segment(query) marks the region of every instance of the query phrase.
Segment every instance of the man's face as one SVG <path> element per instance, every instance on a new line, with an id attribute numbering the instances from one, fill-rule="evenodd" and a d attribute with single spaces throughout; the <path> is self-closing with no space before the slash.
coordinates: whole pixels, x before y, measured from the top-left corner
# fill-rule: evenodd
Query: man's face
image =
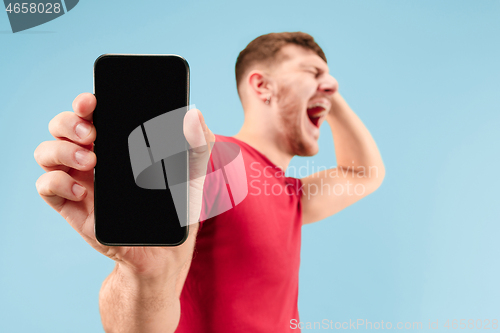
<path id="1" fill-rule="evenodd" d="M 328 65 L 314 52 L 295 45 L 287 45 L 279 50 L 288 56 L 284 61 L 276 65 L 271 75 L 276 84 L 277 92 L 274 97 L 277 110 L 277 123 L 278 136 L 286 146 L 287 150 L 294 155 L 305 156 L 315 155 L 318 151 L 319 128 L 330 110 L 332 103 L 332 95 L 337 91 L 338 83 L 328 72 Z"/>

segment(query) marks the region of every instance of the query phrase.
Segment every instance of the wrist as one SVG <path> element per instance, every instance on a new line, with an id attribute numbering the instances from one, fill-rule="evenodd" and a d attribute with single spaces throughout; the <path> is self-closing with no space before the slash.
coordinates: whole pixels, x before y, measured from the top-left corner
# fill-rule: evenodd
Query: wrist
<path id="1" fill-rule="evenodd" d="M 99 296 L 99 305 L 103 326 L 106 332 L 127 332 L 131 331 L 150 332 L 174 332 L 180 319 L 180 301 L 175 292 L 175 285 L 162 275 L 149 275 L 139 274 L 122 264 L 117 264 L 114 270 L 106 279 L 101 288 Z"/>
<path id="2" fill-rule="evenodd" d="M 122 285 L 127 286 L 127 288 L 141 294 L 153 294 L 162 295 L 169 298 L 175 296 L 175 288 L 178 272 L 174 272 L 166 270 L 156 269 L 150 269 L 146 271 L 134 268 L 122 263 L 117 263 L 112 274 Z"/>
<path id="3" fill-rule="evenodd" d="M 332 105 L 326 117 L 326 121 L 330 124 L 346 110 L 347 104 L 343 97 L 342 97 L 338 91 L 333 94 L 331 99 L 332 103 Z"/>

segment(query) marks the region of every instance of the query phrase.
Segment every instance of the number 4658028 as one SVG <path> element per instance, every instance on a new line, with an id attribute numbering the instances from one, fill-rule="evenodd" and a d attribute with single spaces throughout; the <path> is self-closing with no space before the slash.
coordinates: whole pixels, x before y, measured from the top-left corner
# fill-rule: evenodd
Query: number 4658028
<path id="1" fill-rule="evenodd" d="M 61 12 L 61 4 L 59 3 L 30 3 L 9 3 L 6 8 L 6 12 L 10 13 L 14 12 L 15 14 L 20 13 L 26 14 L 27 13 L 45 13 L 49 14 L 56 13 L 56 14 Z"/>

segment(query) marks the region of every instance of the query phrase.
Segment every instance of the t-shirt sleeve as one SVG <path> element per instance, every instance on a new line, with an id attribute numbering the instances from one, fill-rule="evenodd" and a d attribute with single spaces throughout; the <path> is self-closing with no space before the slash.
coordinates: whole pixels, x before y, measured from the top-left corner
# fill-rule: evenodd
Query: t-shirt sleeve
<path id="1" fill-rule="evenodd" d="M 209 162 L 207 168 L 207 173 L 205 177 L 203 190 L 202 205 L 199 222 L 200 222 L 200 230 L 202 227 L 204 222 L 232 208 L 231 200 L 229 196 L 226 180 L 223 171 L 225 160 L 224 154 L 226 154 L 226 146 L 224 142 L 220 143 L 216 142 L 213 147 Z"/>
<path id="2" fill-rule="evenodd" d="M 204 222 L 231 209 L 242 201 L 246 196 L 248 191 L 247 180 L 244 163 L 240 147 L 234 143 L 222 141 L 218 141 L 213 146 L 208 167 L 203 189 L 202 208 L 200 216 L 200 229 Z"/>

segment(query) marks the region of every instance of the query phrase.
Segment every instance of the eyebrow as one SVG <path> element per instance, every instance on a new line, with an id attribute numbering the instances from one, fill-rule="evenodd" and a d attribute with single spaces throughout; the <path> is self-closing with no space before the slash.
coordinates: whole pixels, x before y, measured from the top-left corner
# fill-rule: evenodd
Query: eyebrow
<path id="1" fill-rule="evenodd" d="M 300 68 L 304 68 L 313 67 L 322 73 L 327 72 L 328 72 L 328 69 L 325 69 L 315 64 L 313 64 L 301 62 L 299 65 Z"/>

